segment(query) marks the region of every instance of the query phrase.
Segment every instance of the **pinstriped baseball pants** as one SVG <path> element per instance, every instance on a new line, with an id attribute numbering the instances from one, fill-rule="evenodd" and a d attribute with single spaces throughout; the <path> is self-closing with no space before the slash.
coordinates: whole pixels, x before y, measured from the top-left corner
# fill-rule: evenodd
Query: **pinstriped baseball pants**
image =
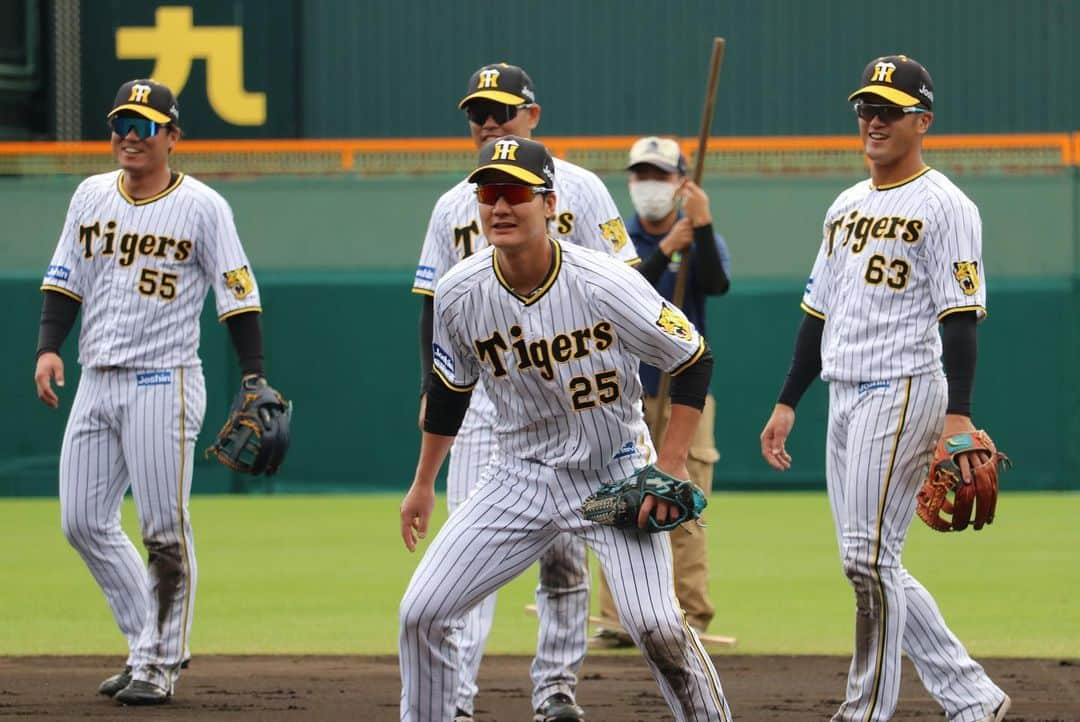
<path id="1" fill-rule="evenodd" d="M 830 382 L 829 391 L 828 455 L 826 469 L 828 491 L 844 569 L 856 594 L 856 624 L 855 647 L 848 678 L 846 698 L 833 719 L 837 722 L 869 722 L 891 719 L 898 701 L 902 650 L 912 660 L 923 684 L 944 709 L 950 722 L 974 722 L 987 716 L 1005 697 L 947 626 L 933 597 L 902 565 L 901 555 L 908 530 L 914 515 L 917 493 L 926 474 L 934 445 L 942 433 L 948 392 L 944 376 L 939 372 L 904 379 L 857 383 Z"/>
<path id="2" fill-rule="evenodd" d="M 589 613 L 589 576 L 584 542 L 570 534 L 560 534 L 551 546 L 540 558 L 540 578 L 536 591 L 537 612 L 540 623 L 536 651 L 531 667 L 533 708 L 537 707 L 552 694 L 562 693 L 574 698 L 577 682 L 577 674 L 583 662 L 587 647 L 587 628 L 585 621 Z M 454 512 L 490 471 L 490 463 L 498 447 L 493 429 L 473 405 L 452 447 L 447 478 L 447 500 L 450 511 Z M 458 645 L 461 662 L 461 682 L 457 695 L 456 707 L 472 714 L 478 688 L 476 683 L 485 645 L 493 623 L 497 594 L 493 592 L 465 614 L 461 624 L 453 633 Z M 493 413 L 489 402 L 478 408 Z"/>
<path id="3" fill-rule="evenodd" d="M 181 662 L 190 657 L 188 645 L 197 573 L 188 505 L 195 445 L 205 410 L 205 390 L 201 367 L 159 370 L 84 368 L 64 434 L 60 463 L 60 499 L 63 532 L 102 589 L 111 610 L 128 643 L 133 676 L 171 690 Z M 121 527 L 121 505 L 127 488 L 131 488 L 149 561 L 146 565 Z"/>
<path id="4" fill-rule="evenodd" d="M 713 665 L 693 630 L 686 624 L 675 597 L 670 546 L 667 535 L 620 530 L 584 521 L 579 514 L 582 502 L 600 483 L 628 477 L 639 459 L 622 459 L 601 470 L 565 470 L 498 456 L 488 475 L 439 531 L 415 571 L 400 606 L 399 655 L 402 677 L 401 720 L 428 721 L 452 719 L 461 671 L 458 647 L 451 634 L 464 612 L 522 572 L 550 548 L 560 534 L 569 532 L 592 547 L 612 584 L 619 615 L 642 652 L 677 720 L 731 720 L 731 715 Z"/>

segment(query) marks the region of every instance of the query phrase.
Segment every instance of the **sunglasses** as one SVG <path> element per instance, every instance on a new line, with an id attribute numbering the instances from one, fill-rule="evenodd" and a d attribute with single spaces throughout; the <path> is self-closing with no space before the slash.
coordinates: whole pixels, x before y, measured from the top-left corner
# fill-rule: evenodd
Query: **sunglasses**
<path id="1" fill-rule="evenodd" d="M 543 195 L 551 192 L 550 189 L 517 184 L 489 184 L 478 186 L 475 191 L 479 202 L 486 205 L 493 205 L 502 197 L 511 205 L 516 205 L 529 202 L 537 195 Z"/>
<path id="2" fill-rule="evenodd" d="M 140 140 L 144 140 L 158 133 L 166 124 L 159 123 L 142 117 L 121 116 L 117 116 L 109 119 L 108 127 L 121 138 L 125 138 L 133 129 Z"/>
<path id="3" fill-rule="evenodd" d="M 888 104 L 871 104 L 860 101 L 853 104 L 853 108 L 858 117 L 869 122 L 876 116 L 886 123 L 896 122 L 908 114 L 915 114 L 929 112 L 925 108 L 914 106 L 900 106 Z"/>
<path id="4" fill-rule="evenodd" d="M 492 101 L 472 101 L 464 109 L 469 120 L 478 125 L 483 125 L 489 117 L 494 118 L 495 122 L 500 125 L 507 123 L 515 118 L 519 110 L 530 107 L 532 103 L 526 103 L 518 106 L 508 105 Z"/>

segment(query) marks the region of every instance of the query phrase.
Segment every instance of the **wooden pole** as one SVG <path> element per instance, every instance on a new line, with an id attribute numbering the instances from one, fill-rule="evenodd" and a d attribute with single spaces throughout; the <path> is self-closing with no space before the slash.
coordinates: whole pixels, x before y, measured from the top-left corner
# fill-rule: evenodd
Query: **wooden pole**
<path id="1" fill-rule="evenodd" d="M 725 49 L 725 39 L 721 37 L 714 37 L 709 74 L 707 82 L 698 143 L 695 155 L 692 179 L 695 184 L 700 184 L 702 180 L 708 140 L 710 133 L 720 72 Z M 672 299 L 673 303 L 681 309 L 685 301 L 691 246 L 681 253 L 681 258 Z M 670 392 L 670 374 L 661 372 L 657 396 L 658 402 L 655 417 L 649 421 L 652 429 L 658 429 L 659 422 L 663 417 L 663 410 Z"/>

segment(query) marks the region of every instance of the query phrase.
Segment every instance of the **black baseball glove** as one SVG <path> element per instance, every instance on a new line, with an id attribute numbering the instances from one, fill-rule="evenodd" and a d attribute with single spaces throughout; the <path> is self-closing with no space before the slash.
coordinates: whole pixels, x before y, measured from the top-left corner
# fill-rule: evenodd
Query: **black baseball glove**
<path id="1" fill-rule="evenodd" d="M 675 506 L 679 512 L 676 518 L 660 525 L 651 514 L 645 531 L 652 532 L 668 531 L 687 521 L 698 519 L 707 504 L 705 496 L 692 482 L 679 480 L 661 471 L 651 464 L 639 470 L 629 478 L 603 485 L 593 494 L 586 498 L 582 506 L 582 515 L 585 519 L 618 528 L 637 528 L 638 515 L 646 495 L 652 495 Z"/>
<path id="2" fill-rule="evenodd" d="M 260 376 L 248 375 L 243 378 L 240 389 L 234 397 L 228 419 L 219 433 L 215 442 L 206 452 L 207 459 L 212 455 L 228 468 L 253 475 L 265 474 L 269 476 L 278 470 L 289 447 L 292 403 L 287 401 Z"/>

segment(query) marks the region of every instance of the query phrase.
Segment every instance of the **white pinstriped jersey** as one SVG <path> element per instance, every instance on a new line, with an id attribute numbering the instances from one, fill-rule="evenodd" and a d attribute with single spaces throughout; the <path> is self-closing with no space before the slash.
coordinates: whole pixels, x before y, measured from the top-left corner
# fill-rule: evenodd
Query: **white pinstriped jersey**
<path id="1" fill-rule="evenodd" d="M 552 271 L 532 296 L 518 296 L 500 276 L 493 247 L 465 259 L 443 277 L 436 289 L 433 352 L 435 373 L 451 388 L 462 391 L 472 388 L 483 373 L 487 391 L 495 407 L 494 428 L 502 453 L 558 468 L 598 469 L 607 466 L 614 459 L 651 453 L 640 401 L 639 359 L 676 374 L 699 358 L 705 349 L 704 340 L 680 311 L 666 302 L 638 272 L 606 254 L 550 239 L 555 253 Z"/>
<path id="2" fill-rule="evenodd" d="M 550 230 L 554 235 L 583 247 L 604 251 L 627 263 L 636 264 L 640 261 L 609 191 L 594 173 L 569 162 L 554 157 L 557 209 Z M 436 283 L 459 261 L 488 246 L 480 223 L 478 203 L 475 194 L 475 184 L 462 180 L 439 198 L 433 210 L 425 237 L 413 285 L 413 293 L 433 296 Z M 482 386 L 474 392 L 470 411 L 461 430 L 470 430 L 489 423 L 494 410 Z"/>
<path id="3" fill-rule="evenodd" d="M 929 168 L 901 183 L 878 187 L 865 180 L 842 192 L 829 209 L 823 227 L 823 238 L 801 305 L 806 312 L 825 319 L 822 347 L 822 379 L 855 382 L 901 378 L 941 369 L 941 343 L 937 322 L 951 312 L 974 310 L 980 319 L 985 316 L 986 297 L 985 274 L 981 257 L 981 220 L 976 205 L 941 172 Z"/>
<path id="4" fill-rule="evenodd" d="M 167 368 L 198 365 L 199 319 L 208 286 L 213 285 L 219 318 L 260 308 L 259 291 L 236 230 L 231 208 L 217 192 L 190 176 L 178 174 L 167 189 L 154 197 L 134 201 L 123 191 L 121 170 L 86 178 L 73 195 L 55 253 L 43 279 L 42 289 L 61 292 L 82 302 L 82 326 L 79 341 L 79 362 L 86 367 Z"/>

